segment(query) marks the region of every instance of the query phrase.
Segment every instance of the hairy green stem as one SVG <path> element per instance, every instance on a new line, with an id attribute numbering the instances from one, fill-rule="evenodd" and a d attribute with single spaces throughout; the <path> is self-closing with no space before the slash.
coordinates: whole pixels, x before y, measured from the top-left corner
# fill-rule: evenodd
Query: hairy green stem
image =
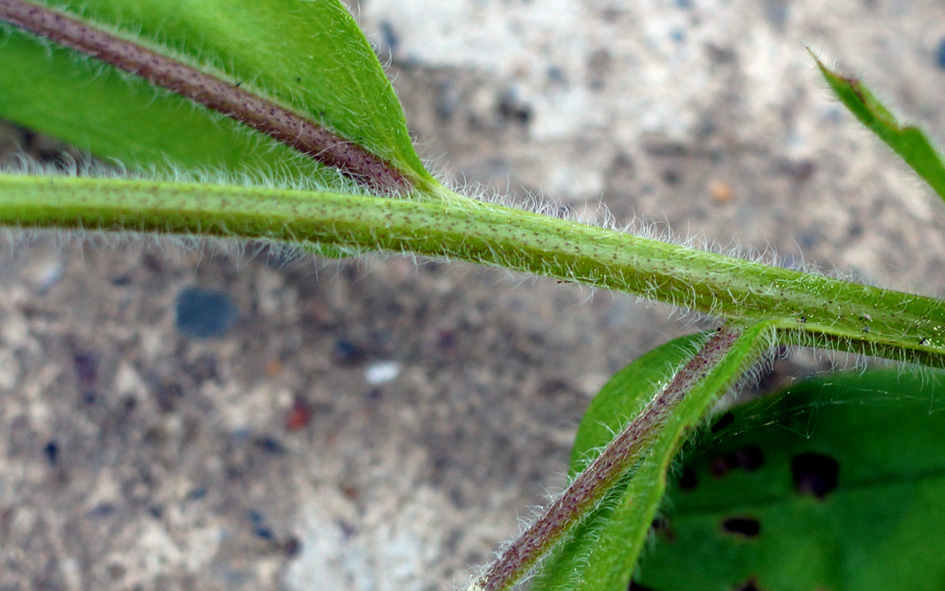
<path id="1" fill-rule="evenodd" d="M 358 144 L 341 137 L 322 125 L 270 100 L 249 92 L 237 83 L 230 83 L 179 61 L 72 17 L 23 0 L 0 0 L 0 20 L 8 21 L 37 35 L 79 51 L 118 68 L 142 77 L 155 85 L 169 90 L 243 123 L 273 138 L 377 191 L 397 193 L 413 189 L 415 184 L 403 172 Z"/>
<path id="2" fill-rule="evenodd" d="M 945 367 L 945 302 L 761 264 L 459 197 L 438 202 L 276 189 L 130 180 L 0 175 L 0 224 L 27 227 L 148 232 L 275 240 L 296 244 L 331 244 L 358 249 L 413 253 L 498 266 L 624 292 L 739 321 L 768 321 L 783 334 L 792 335 L 799 342 Z"/>

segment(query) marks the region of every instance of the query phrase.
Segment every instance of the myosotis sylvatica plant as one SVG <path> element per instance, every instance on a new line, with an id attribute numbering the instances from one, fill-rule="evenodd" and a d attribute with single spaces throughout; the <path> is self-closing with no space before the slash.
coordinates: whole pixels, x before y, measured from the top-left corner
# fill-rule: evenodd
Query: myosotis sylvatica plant
<path id="1" fill-rule="evenodd" d="M 945 366 L 945 302 L 726 256 L 474 199 L 438 182 L 424 167 L 412 147 L 400 106 L 375 56 L 347 10 L 337 0 L 273 0 L 179 5 L 155 0 L 35 2 L 0 0 L 2 70 L 0 74 L 0 115 L 90 150 L 93 155 L 122 165 L 120 172 L 91 169 L 78 175 L 34 174 L 28 170 L 0 173 L 0 223 L 16 227 L 152 233 L 280 242 L 334 257 L 381 251 L 477 262 L 627 293 L 680 306 L 724 320 L 715 332 L 688 337 L 656 349 L 617 374 L 592 404 L 576 438 L 570 487 L 475 579 L 470 590 L 507 589 L 534 573 L 537 588 L 625 589 L 663 496 L 674 455 L 722 394 L 775 345 L 803 345 L 877 356 L 935 367 Z M 919 130 L 903 126 L 857 81 L 839 77 L 818 63 L 829 84 L 845 104 L 945 197 L 945 172 L 940 158 Z M 754 517 L 742 517 L 727 530 L 755 538 Z M 769 572 L 750 564 L 739 577 L 761 584 Z M 760 464 L 733 460 L 733 465 L 752 473 Z M 798 490 L 825 492 L 801 478 Z M 818 471 L 819 482 L 837 484 Z"/>

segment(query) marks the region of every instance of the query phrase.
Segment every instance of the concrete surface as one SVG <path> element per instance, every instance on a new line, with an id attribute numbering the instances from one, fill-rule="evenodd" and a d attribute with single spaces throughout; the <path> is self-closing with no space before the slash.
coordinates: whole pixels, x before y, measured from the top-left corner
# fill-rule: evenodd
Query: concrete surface
<path id="1" fill-rule="evenodd" d="M 185 247 L 172 243 L 80 242 L 46 236 L 29 242 L 17 236 L 0 244 L 0 590 L 352 589 L 357 591 L 430 590 L 462 584 L 471 569 L 517 531 L 516 520 L 561 487 L 573 431 L 589 399 L 612 372 L 659 342 L 694 329 L 662 306 L 482 268 L 376 257 L 343 263 L 284 260 L 268 251 Z M 594 210 L 599 198 L 624 222 L 635 216 L 668 224 L 680 235 L 703 234 L 723 244 L 777 250 L 787 265 L 803 258 L 877 284 L 942 296 L 945 211 L 933 196 L 831 100 L 803 46 L 809 44 L 871 82 L 881 95 L 943 139 L 945 11 L 939 2 L 683 0 L 662 1 L 365 0 L 359 16 L 381 54 L 394 59 L 390 70 L 423 154 L 449 173 L 505 190 L 536 192 L 581 212 Z M 53 160 L 60 146 L 6 124 L 0 134 L 0 156 L 22 149 Z M 803 356 L 797 363 L 781 363 L 769 381 L 780 382 L 811 366 Z"/>

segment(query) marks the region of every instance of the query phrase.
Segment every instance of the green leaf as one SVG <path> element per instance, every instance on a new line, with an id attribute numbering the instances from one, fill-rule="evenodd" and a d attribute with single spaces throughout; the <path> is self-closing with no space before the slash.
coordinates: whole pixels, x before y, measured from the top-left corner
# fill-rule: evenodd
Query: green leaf
<path id="1" fill-rule="evenodd" d="M 945 200 L 945 166 L 942 155 L 933 146 L 926 134 L 918 127 L 900 124 L 895 117 L 873 94 L 861 81 L 855 78 L 842 76 L 829 69 L 815 56 L 811 54 L 828 84 L 840 100 L 856 117 L 899 155 L 922 178 Z"/>
<path id="2" fill-rule="evenodd" d="M 673 370 L 688 361 L 710 333 L 696 333 L 672 340 L 646 353 L 613 375 L 594 398 L 582 418 L 575 439 L 569 469 L 569 478 L 572 479 L 590 463 L 621 428 L 647 404 L 672 378 Z"/>
<path id="3" fill-rule="evenodd" d="M 347 9 L 337 0 L 302 2 L 291 0 L 233 0 L 226 2 L 191 0 L 86 0 L 70 2 L 44 3 L 88 24 L 172 57 L 287 108 L 372 151 L 413 178 L 432 182 L 413 149 L 399 103 L 374 53 Z M 55 136 L 101 157 L 137 167 L 171 170 L 218 170 L 281 177 L 298 184 L 315 175 L 316 166 L 289 149 L 233 121 L 108 66 L 26 34 L 10 25 L 0 25 L 0 116 Z M 320 174 L 318 184 L 339 186 L 336 173 Z"/>
<path id="4" fill-rule="evenodd" d="M 578 527 L 570 539 L 557 548 L 543 566 L 532 587 L 533 591 L 576 589 L 583 591 L 624 591 L 626 587 L 665 489 L 668 471 L 676 454 L 693 426 L 697 424 L 715 401 L 770 344 L 771 329 L 765 322 L 747 328 L 729 352 L 687 393 L 662 426 L 650 451 L 633 471 L 611 490 L 595 511 Z M 706 336 L 700 334 L 681 338 L 655 349 L 619 372 L 601 391 L 582 420 L 572 456 L 571 471 L 580 469 L 588 456 L 597 456 L 596 450 L 613 438 L 613 432 L 626 422 L 625 414 L 635 412 L 672 378 L 674 368 L 687 361 Z"/>
<path id="5" fill-rule="evenodd" d="M 888 370 L 857 374 L 834 375 L 806 382 L 773 400 L 768 398 L 744 405 L 717 419 L 715 433 L 688 455 L 684 469 L 668 493 L 667 514 L 657 530 L 655 550 L 644 560 L 639 584 L 655 591 L 758 589 L 766 591 L 940 590 L 945 587 L 945 417 L 945 373 Z"/>

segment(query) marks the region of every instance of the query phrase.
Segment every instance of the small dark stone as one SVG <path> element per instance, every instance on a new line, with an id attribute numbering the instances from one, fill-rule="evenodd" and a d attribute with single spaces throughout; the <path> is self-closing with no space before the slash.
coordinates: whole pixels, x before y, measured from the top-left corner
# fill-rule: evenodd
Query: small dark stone
<path id="1" fill-rule="evenodd" d="M 157 519 L 162 517 L 163 513 L 163 508 L 159 505 L 153 505 L 149 507 L 148 512 L 153 518 Z"/>
<path id="2" fill-rule="evenodd" d="M 260 511 L 253 509 L 247 510 L 247 516 L 250 521 L 255 525 L 259 525 L 263 523 L 264 519 L 263 515 Z"/>
<path id="3" fill-rule="evenodd" d="M 116 507 L 110 503 L 101 503 L 92 508 L 86 513 L 86 517 L 93 519 L 98 519 L 107 517 L 115 513 Z"/>
<path id="4" fill-rule="evenodd" d="M 258 527 L 254 529 L 254 535 L 259 538 L 269 541 L 275 541 L 275 536 L 273 532 L 270 528 L 266 527 Z"/>
<path id="5" fill-rule="evenodd" d="M 358 531 L 357 527 L 350 523 L 344 520 L 339 520 L 336 522 L 339 527 L 344 538 L 349 539 L 357 535 Z"/>
<path id="6" fill-rule="evenodd" d="M 163 415 L 174 411 L 178 402 L 184 398 L 184 391 L 183 386 L 177 383 L 159 383 L 152 391 L 158 409 Z"/>
<path id="7" fill-rule="evenodd" d="M 285 428 L 289 431 L 298 431 L 307 427 L 311 420 L 314 412 L 313 406 L 308 401 L 301 397 L 296 396 L 293 402 L 293 405 L 286 417 L 285 422 Z"/>
<path id="8" fill-rule="evenodd" d="M 282 551 L 287 558 L 294 558 L 301 552 L 301 542 L 297 537 L 293 536 L 285 541 L 282 545 Z"/>
<path id="9" fill-rule="evenodd" d="M 669 185 L 675 185 L 679 184 L 682 180 L 682 176 L 678 170 L 668 169 L 663 171 L 662 176 L 665 183 Z"/>
<path id="10" fill-rule="evenodd" d="M 176 324 L 179 331 L 183 334 L 192 338 L 204 339 L 224 337 L 236 320 L 236 310 L 231 297 L 223 292 L 190 288 L 184 288 L 178 297 L 176 305 Z"/>
<path id="11" fill-rule="evenodd" d="M 567 82 L 564 72 L 560 66 L 554 65 L 550 65 L 546 70 L 546 75 L 549 81 L 556 83 L 562 84 Z"/>
<path id="12" fill-rule="evenodd" d="M 86 393 L 91 391 L 95 388 L 97 381 L 97 362 L 94 356 L 89 353 L 78 353 L 73 356 L 73 361 L 79 388 L 81 392 Z"/>
<path id="13" fill-rule="evenodd" d="M 395 54 L 400 42 L 399 36 L 390 21 L 385 20 L 380 23 L 380 31 L 381 41 L 378 47 L 383 51 L 385 48 L 391 55 Z"/>
<path id="14" fill-rule="evenodd" d="M 187 494 L 187 499 L 192 501 L 201 499 L 205 497 L 208 489 L 201 487 L 190 490 Z"/>
<path id="15" fill-rule="evenodd" d="M 786 22 L 789 15 L 789 7 L 787 3 L 782 0 L 769 0 L 766 4 L 764 12 L 766 19 L 776 28 L 780 30 L 784 28 Z"/>
<path id="16" fill-rule="evenodd" d="M 942 39 L 939 44 L 936 50 L 935 55 L 935 62 L 938 67 L 945 70 L 945 39 Z"/>
<path id="17" fill-rule="evenodd" d="M 835 459 L 826 455 L 810 452 L 796 455 L 791 461 L 791 471 L 795 489 L 802 494 L 811 494 L 821 500 L 829 493 L 836 488 L 838 482 L 839 464 Z"/>
<path id="18" fill-rule="evenodd" d="M 118 581 L 124 578 L 126 571 L 125 567 L 121 565 L 117 564 L 112 564 L 107 567 L 107 571 L 112 580 Z"/>
<path id="19" fill-rule="evenodd" d="M 367 356 L 364 350 L 356 344 L 346 339 L 339 339 L 335 344 L 335 351 L 334 358 L 336 363 L 343 366 L 354 366 L 365 362 Z"/>
<path id="20" fill-rule="evenodd" d="M 450 351 L 455 349 L 458 340 L 455 333 L 447 330 L 439 331 L 436 341 L 437 347 L 445 351 Z"/>
<path id="21" fill-rule="evenodd" d="M 503 119 L 525 126 L 530 122 L 532 115 L 532 110 L 530 106 L 520 101 L 515 91 L 510 89 L 501 96 L 498 105 L 498 110 L 499 114 Z"/>
<path id="22" fill-rule="evenodd" d="M 50 465 L 53 466 L 57 463 L 59 456 L 60 449 L 58 444 L 55 440 L 51 440 L 43 447 L 43 451 Z"/>
<path id="23" fill-rule="evenodd" d="M 287 451 L 284 445 L 276 438 L 268 435 L 257 437 L 254 441 L 255 444 L 264 451 L 271 454 L 278 455 L 284 454 Z"/>

